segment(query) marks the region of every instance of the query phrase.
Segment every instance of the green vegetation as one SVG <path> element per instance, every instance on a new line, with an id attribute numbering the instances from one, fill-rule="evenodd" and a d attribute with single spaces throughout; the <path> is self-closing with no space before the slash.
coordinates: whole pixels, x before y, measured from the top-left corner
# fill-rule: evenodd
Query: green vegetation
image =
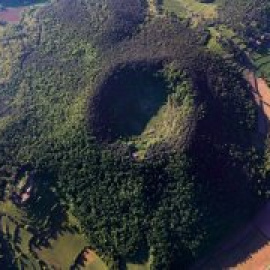
<path id="1" fill-rule="evenodd" d="M 225 2 L 204 3 L 182 0 L 163 3 L 168 10 L 177 7 L 182 20 L 173 15 L 147 16 L 145 2 L 130 0 L 89 0 L 85 1 L 59 0 L 41 10 L 28 14 L 21 26 L 4 26 L 1 33 L 0 62 L 1 77 L 0 86 L 0 184 L 1 198 L 7 202 L 1 204 L 0 212 L 5 215 L 2 221 L 4 225 L 0 239 L 0 261 L 18 269 L 18 262 L 12 258 L 23 258 L 20 262 L 68 268 L 80 261 L 80 251 L 87 247 L 96 252 L 110 269 L 171 269 L 188 268 L 193 261 L 204 254 L 217 241 L 228 233 L 233 224 L 249 216 L 269 193 L 268 174 L 263 150 L 258 147 L 256 127 L 256 108 L 251 95 L 251 88 L 242 76 L 243 65 L 233 63 L 240 50 L 248 50 L 246 35 L 236 36 L 239 30 L 231 26 L 226 20 L 226 9 L 221 16 L 220 6 Z M 12 192 L 20 193 L 28 183 L 27 172 L 34 176 L 32 197 L 28 203 L 16 206 L 10 201 Z M 14 240 L 19 223 L 21 241 Z M 106 268 L 101 260 L 96 262 L 98 270 Z M 229 54 L 230 60 L 222 58 Z"/>
<path id="2" fill-rule="evenodd" d="M 255 52 L 253 53 L 252 58 L 254 64 L 257 70 L 257 75 L 265 78 L 269 81 L 270 77 L 270 55 L 268 50 L 266 51 L 261 53 Z"/>
<path id="3" fill-rule="evenodd" d="M 105 81 L 98 94 L 90 103 L 92 115 L 90 119 L 90 125 L 96 138 L 100 141 L 113 142 L 117 140 L 125 143 L 131 147 L 131 151 L 143 153 L 152 145 L 164 142 L 172 143 L 173 138 L 177 133 L 180 139 L 185 133 L 187 127 L 186 120 L 192 113 L 192 108 L 193 97 L 191 93 L 192 84 L 187 77 L 172 66 L 158 70 L 160 64 L 149 66 L 133 63 L 132 65 L 115 70 L 111 76 Z"/>
<path id="4" fill-rule="evenodd" d="M 202 22 L 202 20 L 209 19 L 213 19 L 217 17 L 217 15 L 216 4 L 212 3 L 206 3 L 200 2 L 196 0 L 165 0 L 163 1 L 165 10 L 176 13 L 176 14 L 184 16 L 188 18 L 192 18 L 193 21 L 197 24 Z"/>
<path id="5" fill-rule="evenodd" d="M 234 1 L 233 5 L 230 4 L 230 1 L 226 0 L 218 0 L 219 4 L 219 16 L 220 20 L 231 26 L 232 28 L 236 30 L 238 34 L 247 37 L 258 37 L 269 30 L 269 2 L 266 0 L 257 0 L 253 1 L 249 0 L 240 0 Z"/>
<path id="6" fill-rule="evenodd" d="M 29 269 L 39 269 L 42 265 L 48 269 L 54 269 L 51 267 L 56 267 L 60 266 L 67 269 L 74 265 L 77 257 L 88 244 L 84 235 L 78 231 L 77 222 L 71 215 L 64 223 L 63 219 L 58 226 L 56 222 L 50 223 L 46 223 L 46 228 L 40 228 L 41 218 L 37 208 L 31 209 L 36 206 L 37 202 L 33 201 L 28 206 L 29 209 L 19 207 L 15 205 L 10 201 L 1 204 L 0 218 L 1 230 L 0 232 L 1 238 L 0 242 L 3 249 L 0 265 L 7 267 L 6 263 L 10 263 L 10 269 L 19 269 L 23 266 Z M 48 219 L 50 215 L 45 209 L 41 209 L 43 215 L 43 219 Z M 52 209 L 48 209 L 48 211 L 52 211 L 52 215 L 61 220 L 59 213 Z M 96 269 L 106 269 L 101 261 L 94 263 L 98 265 Z M 51 202 L 43 200 L 42 205 L 49 205 Z M 51 196 L 46 200 L 54 201 Z M 43 196 L 40 193 L 41 199 Z M 50 235 L 48 232 L 50 229 Z M 55 205 L 53 208 L 56 209 Z"/>
<path id="7" fill-rule="evenodd" d="M 69 269 L 73 265 L 75 260 L 78 255 L 83 249 L 87 244 L 85 238 L 81 235 L 74 234 L 67 232 L 63 235 L 59 235 L 56 239 L 50 241 L 48 247 L 44 247 L 37 251 L 38 256 L 44 261 L 51 265 L 58 266 L 65 269 Z"/>

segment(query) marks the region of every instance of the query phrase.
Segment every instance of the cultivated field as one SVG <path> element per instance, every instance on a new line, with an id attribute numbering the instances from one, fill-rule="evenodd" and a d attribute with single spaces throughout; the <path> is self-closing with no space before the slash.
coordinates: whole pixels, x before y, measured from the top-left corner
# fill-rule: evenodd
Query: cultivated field
<path id="1" fill-rule="evenodd" d="M 23 12 L 24 8 L 22 7 L 19 7 L 15 8 L 7 8 L 1 11 L 0 12 L 0 21 L 4 21 L 10 23 L 18 23 L 20 21 L 21 17 L 21 13 Z"/>

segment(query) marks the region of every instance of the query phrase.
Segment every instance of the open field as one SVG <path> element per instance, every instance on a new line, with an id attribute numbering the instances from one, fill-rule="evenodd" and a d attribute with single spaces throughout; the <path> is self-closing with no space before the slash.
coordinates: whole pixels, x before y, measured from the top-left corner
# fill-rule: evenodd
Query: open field
<path id="1" fill-rule="evenodd" d="M 195 19 L 194 20 L 194 21 L 202 19 L 202 18 L 207 19 L 215 18 L 217 15 L 216 6 L 215 4 L 211 4 L 199 3 L 198 1 L 194 0 L 184 0 L 186 1 L 180 0 L 165 0 L 164 3 L 164 9 L 175 13 L 181 17 L 186 17 Z"/>
<path id="2" fill-rule="evenodd" d="M 150 270 L 151 268 L 151 259 L 149 259 L 149 261 L 147 263 L 143 264 L 134 264 L 128 263 L 127 266 L 127 270 Z"/>
<path id="3" fill-rule="evenodd" d="M 57 234 L 56 238 L 50 238 L 47 244 L 41 245 L 34 247 L 34 252 L 37 257 L 34 256 L 30 249 L 30 243 L 34 236 L 30 218 L 24 210 L 15 205 L 10 201 L 5 202 L 0 202 L 0 230 L 7 236 L 13 247 L 21 252 L 17 254 L 22 254 L 21 263 L 28 265 L 29 269 L 36 269 L 32 267 L 39 267 L 38 260 L 44 261 L 49 269 L 69 269 L 74 263 L 79 254 L 83 251 L 85 247 L 89 245 L 84 235 L 74 231 L 74 227 L 78 226 L 78 222 L 71 214 L 68 219 L 68 223 L 70 227 L 62 230 Z M 104 262 L 95 254 L 93 261 L 78 269 L 93 270 L 106 270 L 108 269 Z M 127 264 L 127 270 L 150 270 L 150 259 L 149 262 L 144 264 Z"/>
<path id="4" fill-rule="evenodd" d="M 21 17 L 21 13 L 23 12 L 24 8 L 22 7 L 18 7 L 16 8 L 7 8 L 1 11 L 0 12 L 0 19 L 1 21 L 5 21 L 11 23 L 18 23 L 20 21 Z"/>
<path id="5" fill-rule="evenodd" d="M 53 239 L 49 241 L 49 247 L 44 247 L 36 251 L 40 259 L 41 259 L 50 265 L 58 269 L 69 269 L 74 262 L 79 253 L 80 253 L 87 244 L 86 239 L 81 235 L 67 232 L 60 235 L 54 240 Z"/>
<path id="6" fill-rule="evenodd" d="M 50 238 L 47 245 L 39 245 L 33 249 L 36 256 L 31 252 L 31 241 L 35 236 L 35 229 L 31 223 L 31 219 L 24 209 L 22 209 L 14 205 L 10 200 L 6 202 L 0 202 L 0 231 L 2 231 L 18 254 L 16 252 L 18 259 L 18 263 L 29 266 L 27 269 L 38 269 L 39 265 L 38 263 L 40 259 L 51 269 L 68 269 L 73 265 L 76 258 L 88 244 L 88 243 L 84 235 L 74 231 L 73 227 L 77 225 L 75 218 L 71 216 L 69 219 L 69 224 L 70 228 L 63 229 L 57 234 L 56 238 Z M 82 269 L 101 270 L 107 270 L 106 266 L 98 256 L 96 256 L 95 260 L 90 264 L 85 267 L 80 268 Z"/>
<path id="7" fill-rule="evenodd" d="M 3 6 L 2 10 L 1 7 L 1 0 L 0 3 L 0 21 L 2 21 L 10 23 L 19 23 L 21 19 L 21 16 L 24 10 L 28 7 L 34 6 L 38 4 L 42 4 L 48 1 L 45 0 L 41 1 L 34 1 L 33 3 L 30 1 L 8 1 L 8 3 L 4 3 Z"/>

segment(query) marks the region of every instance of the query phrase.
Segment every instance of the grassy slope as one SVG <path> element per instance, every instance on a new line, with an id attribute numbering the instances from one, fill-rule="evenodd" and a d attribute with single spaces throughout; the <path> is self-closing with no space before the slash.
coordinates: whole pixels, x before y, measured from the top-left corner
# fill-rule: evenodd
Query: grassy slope
<path id="1" fill-rule="evenodd" d="M 139 156 L 143 156 L 144 152 L 152 145 L 159 142 L 165 141 L 170 142 L 176 136 L 180 137 L 183 135 L 186 128 L 186 120 L 192 114 L 193 110 L 193 98 L 187 94 L 187 95 L 180 107 L 178 104 L 171 103 L 168 101 L 163 105 L 155 116 L 150 120 L 145 129 L 140 136 L 133 138 L 132 140 L 138 148 L 138 152 Z M 190 87 L 188 91 L 190 91 Z"/>
<path id="2" fill-rule="evenodd" d="M 51 270 L 50 266 L 59 267 L 65 269 L 69 269 L 74 262 L 79 253 L 88 245 L 88 243 L 84 235 L 77 232 L 70 231 L 73 226 L 77 226 L 77 221 L 72 217 L 69 221 L 69 227 L 62 231 L 55 239 L 53 238 L 49 239 L 49 247 L 43 246 L 33 249 L 37 255 L 37 259 L 29 249 L 30 242 L 34 235 L 31 231 L 33 225 L 31 220 L 33 217 L 29 216 L 25 210 L 19 208 L 9 201 L 0 204 L 0 215 L 6 215 L 1 218 L 1 231 L 8 236 L 9 241 L 17 250 L 18 261 L 21 261 L 27 265 L 32 270 L 34 266 L 38 268 L 38 260 L 44 261 Z M 95 263 L 94 270 L 102 270 L 107 269 L 99 258 Z M 15 235 L 19 236 L 19 241 L 15 240 Z M 19 227 L 19 232 L 17 235 L 15 232 Z"/>
<path id="3" fill-rule="evenodd" d="M 44 82 L 37 72 L 35 80 L 24 80 L 24 83 L 16 86 L 17 92 L 15 96 L 6 100 L 10 106 L 28 110 L 24 102 L 31 103 L 32 116 L 27 117 L 37 117 L 44 120 L 39 128 L 43 130 L 43 144 L 58 142 L 62 144 L 69 143 L 74 140 L 78 131 L 82 128 L 82 124 L 85 114 L 88 88 L 82 88 L 80 93 L 73 94 L 66 91 L 50 91 L 51 87 L 50 80 L 55 80 L 59 73 L 52 74 L 47 82 L 47 86 L 44 87 Z M 73 234 L 68 231 L 63 231 L 56 241 L 50 239 L 51 248 L 42 248 L 37 251 L 38 258 L 45 261 L 45 263 L 59 265 L 65 269 L 69 268 L 83 248 L 87 245 L 87 241 L 83 235 L 77 233 Z M 80 42 L 80 44 L 71 42 L 70 44 L 66 44 L 68 48 L 66 55 L 76 58 L 76 53 L 79 49 L 83 49 L 86 53 L 82 60 L 86 73 L 90 74 L 88 80 L 95 71 L 94 66 L 96 54 L 89 44 Z M 33 216 L 28 216 L 26 212 L 18 208 L 10 202 L 0 204 L 0 214 L 6 214 L 17 222 L 23 227 L 31 226 L 32 220 Z M 11 53 L 6 55 L 3 48 L 3 55 L 7 62 L 2 62 L 1 67 L 11 74 L 18 72 L 19 76 L 21 71 L 14 70 L 17 64 L 20 54 L 20 50 L 16 47 L 21 45 L 18 39 L 15 39 L 4 49 Z M 20 231 L 21 242 L 18 247 L 28 258 L 23 262 L 34 264 L 28 268 L 38 267 L 37 261 L 33 256 L 29 249 L 29 242 L 33 235 L 28 230 L 22 228 Z M 13 115 L 11 116 L 1 116 L 1 130 L 3 131 L 17 119 L 20 123 L 22 115 Z M 35 154 L 37 141 L 35 141 L 33 148 L 23 149 L 18 154 L 22 160 L 26 160 Z M 12 236 L 17 225 L 7 217 L 2 220 L 4 232 L 9 228 L 10 235 Z M 27 18 L 30 22 L 28 29 L 29 39 L 33 38 L 36 34 L 37 29 L 33 25 L 31 21 Z M 51 214 L 47 211 L 50 206 L 43 203 L 44 217 Z M 8 36 L 13 29 L 8 27 L 1 30 Z M 44 90 L 28 93 L 33 84 L 36 89 L 40 88 Z M 4 75 L 3 80 L 8 81 L 14 79 L 11 75 Z M 99 261 L 95 269 L 104 269 L 104 265 Z M 11 55 L 13 51 L 19 54 Z M 62 90 L 67 90 L 64 85 Z M 44 111 L 45 106 L 49 109 Z M 71 59 L 64 59 L 65 62 Z M 30 26 L 34 28 L 31 31 Z M 53 32 L 55 29 L 49 29 Z M 47 32 L 48 37 L 51 34 Z M 8 240 L 13 243 L 12 239 Z M 45 49 L 45 45 L 41 50 Z"/>
<path id="4" fill-rule="evenodd" d="M 68 269 L 73 264 L 75 260 L 78 255 L 87 244 L 87 242 L 83 236 L 78 234 L 72 234 L 67 232 L 54 239 L 50 240 L 50 248 L 42 248 L 36 252 L 41 259 L 50 265 L 54 265 L 56 267 L 60 267 L 64 269 Z"/>
<path id="5" fill-rule="evenodd" d="M 103 90 L 106 93 L 98 106 L 98 111 L 108 111 L 106 114 L 102 115 L 102 119 L 106 119 L 112 117 L 113 120 L 108 120 L 108 129 L 114 138 L 120 142 L 134 146 L 137 150 L 137 154 L 142 158 L 149 147 L 162 142 L 171 142 L 176 137 L 181 138 L 187 128 L 187 120 L 193 112 L 194 105 L 191 93 L 192 86 L 186 77 L 181 78 L 177 86 L 173 87 L 168 86 L 170 79 L 166 77 L 165 70 L 160 70 L 156 71 L 153 67 L 153 74 L 136 71 L 132 71 L 131 76 L 125 73 L 118 75 L 117 79 L 105 84 L 111 88 Z M 175 96 L 181 96 L 181 102 L 175 102 Z"/>
<path id="6" fill-rule="evenodd" d="M 34 63 L 27 72 L 32 73 L 36 72 L 34 82 L 30 79 L 26 78 L 27 89 L 36 89 L 30 93 L 24 92 L 23 85 L 19 86 L 17 94 L 12 104 L 14 104 L 24 111 L 33 122 L 26 127 L 33 132 L 34 137 L 24 139 L 24 144 L 30 146 L 28 147 L 19 149 L 18 156 L 21 161 L 34 160 L 35 156 L 40 154 L 37 150 L 48 144 L 58 144 L 64 148 L 68 148 L 78 141 L 78 136 L 83 128 L 85 121 L 86 98 L 89 94 L 89 86 L 83 84 L 79 87 L 71 82 L 73 89 L 69 88 L 70 82 L 65 82 L 66 78 L 64 78 L 59 70 L 48 71 L 52 67 L 49 65 L 43 70 L 36 70 Z M 56 57 L 57 61 L 61 59 L 61 64 L 58 68 L 72 64 L 78 59 L 78 54 L 82 51 L 87 52 L 80 58 L 78 68 L 79 72 L 83 72 L 89 83 L 93 81 L 98 70 L 97 64 L 98 54 L 92 46 L 86 41 L 79 42 L 59 41 L 58 35 L 62 32 L 55 28 L 51 28 L 48 24 L 44 33 L 49 39 L 50 35 L 62 44 L 57 50 L 64 50 L 64 56 L 60 55 Z M 142 137 L 144 141 L 149 141 L 148 130 L 156 126 L 157 133 L 155 137 L 150 139 L 156 140 L 159 135 L 158 132 L 162 133 L 163 129 L 159 125 L 163 118 L 166 118 L 166 108 L 163 108 L 152 121 L 143 133 Z M 40 53 L 42 57 L 44 53 L 50 55 L 51 50 L 55 49 L 56 44 L 53 42 L 48 44 L 43 44 Z M 195 11 L 205 15 L 203 16 L 213 16 L 205 13 L 207 9 L 200 9 L 203 7 L 193 3 L 192 1 L 191 6 Z M 69 236 L 61 240 L 53 246 L 54 252 L 58 253 L 60 242 L 65 243 Z M 42 137 L 36 140 L 35 131 L 38 135 L 42 130 Z M 60 81 L 56 87 L 49 82 L 52 81 Z M 22 116 L 18 115 L 19 122 L 24 120 Z M 73 78 L 75 81 L 82 78 L 80 76 Z M 29 127 L 36 124 L 36 122 L 39 124 L 32 129 Z M 140 266 L 128 265 L 132 269 Z M 10 125 L 14 122 L 14 118 L 9 121 Z M 21 104 L 21 100 L 26 100 L 26 103 Z M 87 66 L 86 71 L 80 68 Z M 44 79 L 44 71 L 48 77 Z M 73 95 L 74 88 L 78 91 Z M 52 34 L 54 31 L 59 34 Z M 167 114 L 171 115 L 172 110 Z M 30 108 L 25 107 L 30 104 Z M 72 71 L 71 68 L 68 72 Z"/>
<path id="7" fill-rule="evenodd" d="M 259 77 L 260 76 L 266 77 L 270 82 L 270 50 L 267 50 L 263 53 L 256 53 L 256 52 L 252 54 L 252 58 L 253 62 L 257 69 L 257 73 Z"/>
<path id="8" fill-rule="evenodd" d="M 37 142 L 37 137 L 24 137 L 26 146 L 32 144 L 34 148 L 23 149 L 19 150 L 18 155 L 21 160 L 29 160 L 40 150 L 36 148 L 36 144 L 41 143 L 40 147 L 49 144 L 57 143 L 55 144 L 69 143 L 82 127 L 85 115 L 86 105 L 89 88 L 83 81 L 81 86 L 77 86 L 77 80 L 81 80 L 82 75 L 90 84 L 96 73 L 96 64 L 97 54 L 88 42 L 68 40 L 69 42 L 59 40 L 65 48 L 65 52 L 54 56 L 59 62 L 59 66 L 69 66 L 77 61 L 77 56 L 76 52 L 80 49 L 86 53 L 80 58 L 79 67 L 77 65 L 78 73 L 71 75 L 72 69 L 72 65 L 66 72 L 70 74 L 67 80 L 59 69 L 54 70 L 50 65 L 45 65 L 37 69 L 34 62 L 30 64 L 25 72 L 29 74 L 35 74 L 34 78 L 26 76 L 22 71 L 13 71 L 16 77 L 9 78 L 15 82 L 23 77 L 26 78 L 18 84 L 13 89 L 17 92 L 13 97 L 13 93 L 8 92 L 7 96 L 11 95 L 10 102 L 6 101 L 8 107 L 12 107 L 13 111 L 24 111 L 25 114 L 13 114 L 13 117 L 5 118 L 0 119 L 5 122 L 6 127 L 12 124 L 16 118 L 19 124 L 27 114 L 27 119 L 33 123 L 28 126 L 28 130 L 38 122 L 37 129 L 33 132 L 43 133 L 42 137 Z M 60 29 L 48 26 L 42 35 L 50 42 L 41 45 L 33 58 L 46 58 L 46 53 L 49 54 L 55 39 L 55 35 Z M 43 73 L 47 68 L 47 76 L 43 78 Z M 34 31 L 30 36 L 40 35 Z M 51 82 L 57 82 L 58 86 L 54 86 Z M 63 49 L 59 47 L 59 52 Z M 76 87 L 77 91 L 73 92 Z M 30 144 L 29 138 L 32 142 Z"/>
<path id="9" fill-rule="evenodd" d="M 44 31 L 42 34 L 45 41 L 35 53 L 41 58 L 48 56 L 54 45 L 54 41 L 58 40 L 62 48 L 58 48 L 59 53 L 55 58 L 60 61 L 62 66 L 69 66 L 69 62 L 76 62 L 76 69 L 79 71 L 73 76 L 73 66 L 68 70 L 69 76 L 67 81 L 62 75 L 60 70 L 48 70 L 51 66 L 44 66 L 47 71 L 47 77 L 43 76 L 44 68 L 36 69 L 35 63 L 28 65 L 27 74 L 35 74 L 35 79 L 26 77 L 23 83 L 15 86 L 16 94 L 7 92 L 7 98 L 5 102 L 14 109 L 13 112 L 19 110 L 24 111 L 25 115 L 16 113 L 11 116 L 1 116 L 1 129 L 4 133 L 15 122 L 19 123 L 23 121 L 25 116 L 33 122 L 32 126 L 39 123 L 34 132 L 42 132 L 42 138 L 23 136 L 25 148 L 21 148 L 17 153 L 19 160 L 24 161 L 31 160 L 36 155 L 40 156 L 40 148 L 55 144 L 63 148 L 68 148 L 79 140 L 81 132 L 84 128 L 86 119 L 87 98 L 89 95 L 89 90 L 98 70 L 97 63 L 97 53 L 88 41 L 72 39 L 68 35 L 63 37 L 61 30 L 54 23 L 47 25 L 40 21 Z M 40 259 L 44 260 L 47 264 L 54 263 L 67 269 L 81 250 L 86 246 L 87 242 L 85 238 L 79 234 L 72 235 L 68 232 L 64 232 L 56 241 L 50 239 L 51 248 L 42 248 L 37 252 Z M 20 46 L 20 40 L 16 39 L 9 46 L 5 48 L 9 54 L 3 52 L 6 62 L 2 61 L 1 68 L 7 71 L 6 73 L 2 72 L 3 80 L 8 83 L 14 81 L 20 80 L 21 76 L 25 76 L 21 70 L 17 70 L 13 68 L 17 66 L 17 59 L 20 55 L 20 50 L 15 46 Z M 1 213 L 5 213 L 18 222 L 22 222 L 23 226 L 32 219 L 25 213 L 9 202 L 1 205 Z M 25 230 L 21 230 L 22 243 L 20 247 L 27 255 L 31 256 L 28 248 L 29 240 L 34 236 Z M 25 28 L 30 39 L 39 35 L 39 30 L 31 25 L 31 29 Z M 88 269 L 107 269 L 102 262 L 98 261 L 94 265 L 90 265 Z M 6 226 L 15 229 L 15 223 L 5 220 Z M 86 81 L 79 86 L 74 84 L 77 80 L 81 80 L 82 76 Z M 55 88 L 51 83 L 52 81 L 59 83 Z M 10 31 L 6 28 L 1 28 L 3 33 Z M 20 29 L 18 32 L 15 28 L 11 30 L 20 35 Z M 13 51 L 18 52 L 18 56 L 11 53 Z M 33 257 L 30 261 L 36 263 Z M 27 126 L 28 132 L 31 126 Z M 68 42 L 65 40 L 68 36 Z M 9 32 L 5 35 L 9 36 Z M 46 202 L 44 206 L 46 209 Z"/>
<path id="10" fill-rule="evenodd" d="M 225 25 L 222 24 L 209 27 L 208 29 L 210 32 L 211 37 L 207 45 L 210 50 L 222 56 L 228 57 L 228 52 L 221 44 L 218 39 L 221 36 L 226 39 L 231 41 L 239 47 L 240 49 L 248 54 L 257 71 L 258 76 L 263 76 L 270 81 L 270 50 L 263 50 L 265 51 L 260 53 L 254 51 L 246 45 L 245 40 L 235 33 L 233 29 Z M 194 14 L 202 15 L 206 18 L 214 18 L 217 14 L 215 5 L 209 5 L 209 9 L 204 10 L 204 6 L 208 6 L 203 4 L 197 3 L 194 6 L 193 1 L 186 0 L 172 0 L 174 1 L 164 0 L 164 6 L 166 10 L 174 12 L 181 18 L 188 18 L 195 15 Z M 266 162 L 265 162 L 267 175 L 269 174 L 269 144 L 266 150 Z M 240 222 L 234 222 L 236 223 L 232 228 L 231 232 L 234 232 L 238 228 L 243 226 L 243 220 Z M 224 261 L 228 260 L 228 255 L 235 259 L 236 255 L 232 252 L 227 252 L 224 256 Z M 244 247 L 248 249 L 247 253 L 249 257 L 250 256 L 253 243 L 249 243 Z M 205 269 L 220 267 L 216 265 L 218 265 L 219 261 L 215 261 L 213 265 L 207 265 Z M 182 2 L 185 2 L 184 6 L 189 3 L 188 8 L 183 8 Z M 245 224 L 250 221 L 251 216 L 249 219 L 244 221 L 244 225 Z"/>
<path id="11" fill-rule="evenodd" d="M 201 16 L 207 19 L 217 18 L 217 4 L 208 4 L 200 3 L 195 0 L 164 0 L 164 6 L 165 10 L 174 12 L 181 17 L 187 18 Z M 226 51 L 216 39 L 221 35 L 229 40 L 233 41 L 241 49 L 245 51 L 248 49 L 243 39 L 239 36 L 230 28 L 224 25 L 220 25 L 218 26 L 210 27 L 209 30 L 210 30 L 211 38 L 208 44 L 208 48 L 213 51 L 221 55 L 225 55 Z M 257 70 L 259 76 L 264 76 L 270 80 L 270 54 L 268 49 L 263 52 L 253 52 L 251 55 L 250 53 L 251 59 Z"/>
<path id="12" fill-rule="evenodd" d="M 193 18 L 195 22 L 199 22 L 202 18 L 207 19 L 217 18 L 216 17 L 217 15 L 216 6 L 215 4 L 211 4 L 199 3 L 198 1 L 194 0 L 164 0 L 164 6 L 165 10 L 167 10 L 171 12 L 174 12 L 182 17 L 183 16 L 188 18 L 198 16 L 197 18 Z"/>

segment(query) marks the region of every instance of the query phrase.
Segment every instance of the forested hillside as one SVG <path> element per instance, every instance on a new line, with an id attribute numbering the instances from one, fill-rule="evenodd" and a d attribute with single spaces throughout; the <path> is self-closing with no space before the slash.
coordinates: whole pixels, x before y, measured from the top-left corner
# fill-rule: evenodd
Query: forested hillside
<path id="1" fill-rule="evenodd" d="M 28 261 L 45 269 L 56 266 L 41 252 L 64 231 L 77 233 L 84 237 L 83 244 L 101 257 L 109 269 L 127 269 L 134 264 L 158 270 L 171 269 L 188 269 L 194 261 L 202 256 L 239 223 L 249 217 L 266 198 L 269 190 L 267 162 L 263 139 L 257 132 L 257 108 L 251 93 L 252 88 L 242 75 L 243 65 L 227 60 L 210 46 L 212 40 L 208 27 L 213 18 L 204 20 L 202 24 L 161 9 L 162 2 L 124 0 L 59 0 L 25 15 L 20 25 L 7 25 L 0 28 L 0 71 L 0 98 L 1 102 L 0 121 L 0 195 L 4 205 L 16 204 L 17 213 L 0 210 L 0 219 L 5 216 L 20 228 L 20 233 L 27 232 L 29 251 L 18 250 L 8 230 L 0 230 L 0 264 L 10 265 L 10 269 L 19 269 L 19 265 Z M 219 0 L 208 5 L 217 5 L 218 22 L 239 31 L 244 37 L 268 30 L 268 10 L 261 8 L 264 1 L 257 1 L 255 10 L 244 1 L 236 1 L 239 8 L 234 8 L 227 1 Z M 17 202 L 27 193 L 30 187 L 31 197 L 25 205 Z M 78 269 L 80 254 L 71 259 L 73 269 Z M 154 15 L 147 8 L 155 4 L 161 11 Z M 247 17 L 251 22 L 243 29 L 238 27 Z M 239 14 L 228 20 L 231 9 Z"/>
<path id="2" fill-rule="evenodd" d="M 229 25 L 238 32 L 238 33 L 247 37 L 251 37 L 255 35 L 263 35 L 264 33 L 269 31 L 269 7 L 270 3 L 266 0 L 248 1 L 240 0 L 234 1 L 233 5 L 228 1 L 224 0 L 220 0 L 219 11 L 220 19 L 224 22 Z"/>

